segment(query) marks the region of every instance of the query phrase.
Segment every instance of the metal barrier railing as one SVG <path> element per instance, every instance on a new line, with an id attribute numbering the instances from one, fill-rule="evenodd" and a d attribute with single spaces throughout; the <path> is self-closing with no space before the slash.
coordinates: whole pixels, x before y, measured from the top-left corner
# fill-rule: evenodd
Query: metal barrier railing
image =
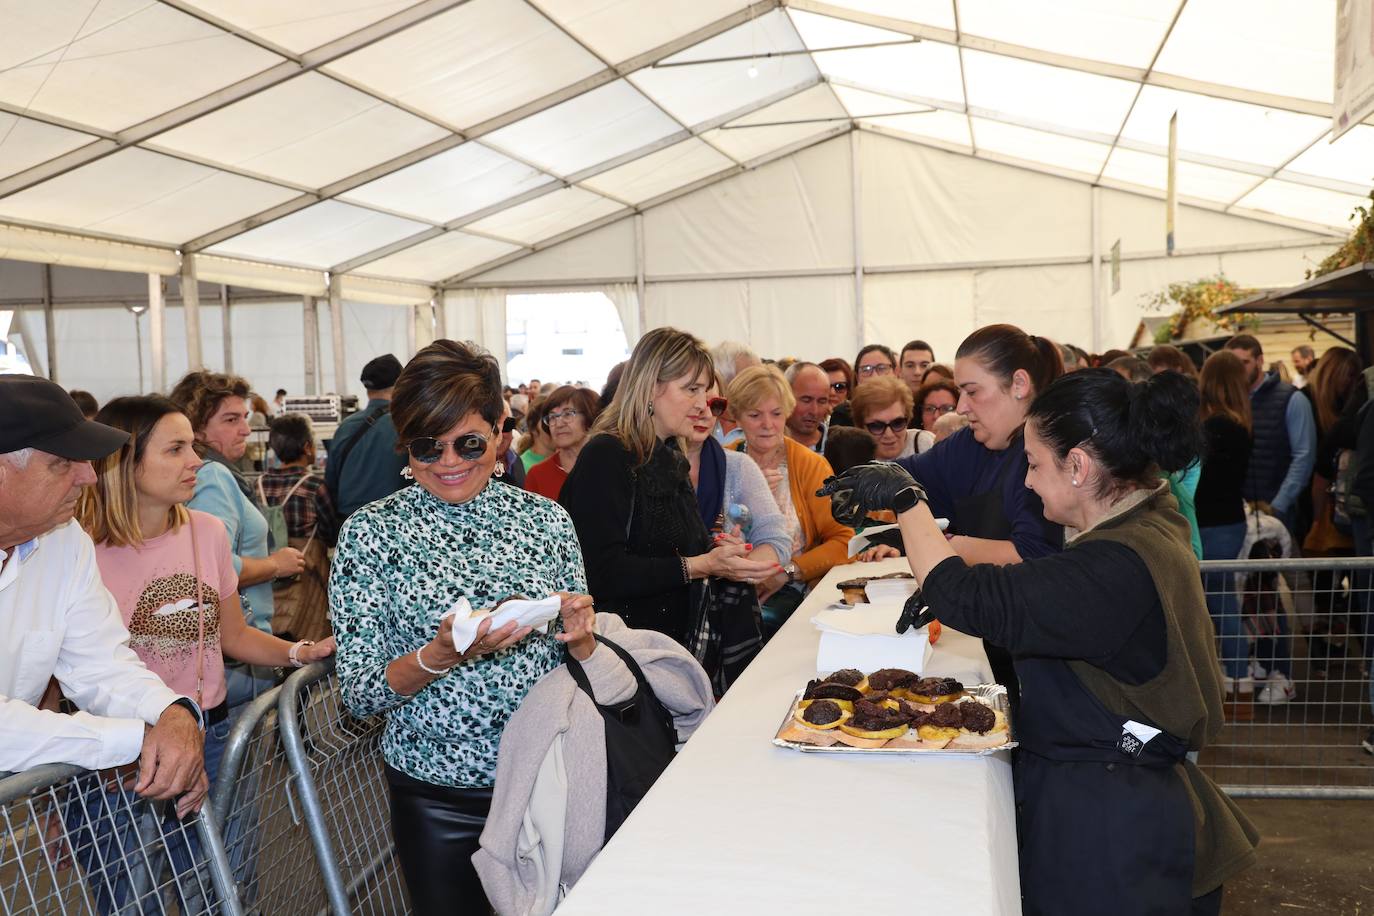
<path id="1" fill-rule="evenodd" d="M 178 821 L 169 804 L 136 798 L 131 789 L 132 778 L 127 771 L 89 771 L 66 765 L 48 765 L 0 779 L 0 912 L 11 915 L 134 913 L 161 916 L 165 914 L 238 916 L 241 912 L 229 880 L 227 859 L 212 811 Z"/>
<path id="2" fill-rule="evenodd" d="M 1374 757 L 1361 746 L 1362 741 L 1374 741 L 1374 699 L 1371 695 L 1370 662 L 1374 655 L 1374 558 L 1339 557 L 1312 559 L 1214 561 L 1203 562 L 1204 591 L 1217 635 L 1218 661 L 1228 685 L 1225 726 L 1220 739 L 1201 753 L 1200 766 L 1229 793 L 1238 797 L 1374 798 Z"/>

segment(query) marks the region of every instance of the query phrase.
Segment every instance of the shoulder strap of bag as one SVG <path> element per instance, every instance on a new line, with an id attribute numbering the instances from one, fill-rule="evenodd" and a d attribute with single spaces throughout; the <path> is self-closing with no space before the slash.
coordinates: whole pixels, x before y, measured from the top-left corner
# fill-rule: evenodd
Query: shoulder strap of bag
<path id="1" fill-rule="evenodd" d="M 344 463 L 355 447 L 377 422 L 381 417 L 389 412 L 389 403 L 367 418 L 363 427 L 352 439 L 348 440 L 335 456 L 331 460 L 337 462 L 339 481 L 342 481 L 342 473 L 344 469 Z"/>
<path id="2" fill-rule="evenodd" d="M 203 708 L 205 619 L 206 608 L 203 595 L 203 583 L 193 514 L 188 510 L 188 523 L 193 556 L 193 570 L 196 586 L 198 629 L 198 642 L 196 660 L 196 694 L 195 699 L 197 706 Z"/>

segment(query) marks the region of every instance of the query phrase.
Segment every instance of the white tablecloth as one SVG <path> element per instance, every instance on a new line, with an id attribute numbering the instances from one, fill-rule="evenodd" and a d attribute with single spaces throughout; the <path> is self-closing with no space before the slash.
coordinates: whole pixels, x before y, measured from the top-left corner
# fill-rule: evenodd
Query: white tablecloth
<path id="1" fill-rule="evenodd" d="M 795 692 L 814 676 L 818 635 L 809 618 L 839 597 L 833 583 L 858 575 L 875 575 L 907 568 L 901 558 L 880 563 L 833 568 L 694 735 L 558 909 L 560 916 L 751 914 L 1015 914 L 1020 912 L 1011 769 L 1005 752 L 982 758 L 849 756 L 799 753 L 770 744 Z M 992 680 L 980 641 L 945 628 L 928 671 L 977 683 Z M 874 879 L 885 871 L 891 880 Z"/>

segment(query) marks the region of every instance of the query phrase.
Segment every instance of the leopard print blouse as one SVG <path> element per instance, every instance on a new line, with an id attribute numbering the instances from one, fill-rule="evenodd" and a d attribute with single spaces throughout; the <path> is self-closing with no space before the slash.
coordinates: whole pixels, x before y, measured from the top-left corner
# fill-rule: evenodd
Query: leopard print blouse
<path id="1" fill-rule="evenodd" d="M 389 765 L 414 778 L 440 786 L 471 788 L 493 786 L 499 742 L 503 728 L 535 681 L 562 663 L 563 647 L 550 635 L 538 631 L 506 651 L 464 663 L 410 697 L 394 692 L 384 674 L 390 662 L 426 644 L 437 632 L 440 616 L 462 596 L 475 608 L 487 608 L 512 595 L 541 598 L 556 591 L 587 592 L 581 552 L 571 519 L 558 503 L 493 480 L 475 497 L 463 505 L 446 503 L 416 484 L 363 507 L 351 515 L 341 531 L 330 582 L 330 603 L 337 644 L 337 667 L 345 702 L 356 716 L 387 714 L 382 750 Z"/>

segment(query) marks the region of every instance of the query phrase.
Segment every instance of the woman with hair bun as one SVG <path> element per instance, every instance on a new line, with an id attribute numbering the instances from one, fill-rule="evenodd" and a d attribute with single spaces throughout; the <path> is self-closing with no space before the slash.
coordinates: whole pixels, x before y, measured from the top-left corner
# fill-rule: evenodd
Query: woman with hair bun
<path id="1" fill-rule="evenodd" d="M 1066 551 L 1012 565 L 968 564 L 938 530 L 926 492 L 897 464 L 873 463 L 854 467 L 822 487 L 840 521 L 882 509 L 896 512 L 911 570 L 921 584 L 920 600 L 903 614 L 919 626 L 935 620 L 1009 648 L 1025 692 L 1015 724 L 1020 745 L 1015 773 L 1023 905 L 1025 914 L 1217 914 L 1224 882 L 1254 861 L 1258 835 L 1238 809 L 1187 757 L 1219 736 L 1223 703 L 1213 632 L 1186 523 L 1162 475 L 1195 462 L 1201 444 L 1197 385 L 1173 372 L 1134 385 L 1110 370 L 1085 370 L 1062 378 L 1042 391 L 1027 415 L 1024 446 L 1029 466 L 1023 483 L 1043 501 L 1045 517 L 1073 532 Z"/>
<path id="2" fill-rule="evenodd" d="M 1063 535 L 1058 525 L 1046 520 L 1039 495 L 1025 487 L 1026 461 L 1022 429 L 1034 398 L 1064 372 L 1058 345 L 1005 324 L 982 327 L 963 341 L 956 352 L 955 381 L 959 391 L 956 411 L 969 419 L 969 426 L 926 452 L 898 461 L 925 489 L 934 515 L 950 519 L 951 548 L 968 562 L 1004 565 L 1051 554 L 1062 549 Z M 984 644 L 995 679 L 1007 686 L 1013 709 L 1020 697 L 1010 656 L 996 645 Z M 863 559 L 877 559 L 896 553 L 890 548 L 876 548 Z"/>

